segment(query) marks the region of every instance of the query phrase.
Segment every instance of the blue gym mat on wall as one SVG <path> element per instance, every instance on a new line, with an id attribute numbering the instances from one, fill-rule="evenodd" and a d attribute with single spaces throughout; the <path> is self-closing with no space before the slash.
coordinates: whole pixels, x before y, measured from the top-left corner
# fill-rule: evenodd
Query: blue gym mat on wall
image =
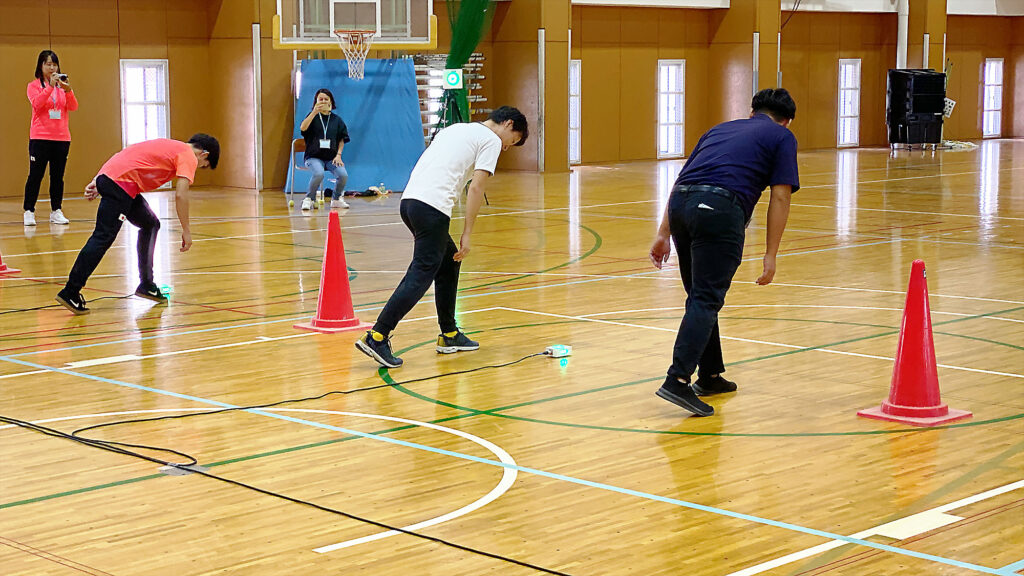
<path id="1" fill-rule="evenodd" d="M 312 108 L 316 91 L 323 87 L 331 90 L 335 97 L 337 114 L 346 122 L 351 140 L 344 148 L 342 158 L 349 175 L 347 189 L 360 191 L 382 183 L 394 192 L 404 190 L 414 165 L 424 150 L 424 139 L 414 67 L 412 59 L 367 59 L 363 81 L 348 78 L 347 60 L 302 60 L 301 65 L 301 81 L 299 97 L 295 105 L 293 138 L 301 138 L 299 125 Z M 302 165 L 303 153 L 298 153 L 290 164 L 285 191 L 291 190 L 293 177 L 296 193 L 303 193 L 308 190 L 310 171 L 294 169 L 295 163 Z M 327 177 L 333 180 L 333 176 L 328 172 Z"/>

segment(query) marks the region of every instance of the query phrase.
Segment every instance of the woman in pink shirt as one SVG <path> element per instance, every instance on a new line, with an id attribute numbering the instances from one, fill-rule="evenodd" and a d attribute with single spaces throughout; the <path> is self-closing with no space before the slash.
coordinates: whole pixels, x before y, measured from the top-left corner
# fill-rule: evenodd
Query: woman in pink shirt
<path id="1" fill-rule="evenodd" d="M 65 225 L 70 223 L 61 211 L 64 183 L 64 173 L 70 146 L 70 133 L 68 125 L 68 113 L 77 110 L 78 103 L 66 75 L 61 73 L 58 56 L 52 50 L 44 50 L 39 55 L 35 72 L 35 79 L 27 85 L 27 95 L 32 107 L 29 147 L 30 171 L 25 187 L 24 210 L 24 223 L 27 227 L 36 225 L 34 212 L 46 166 L 50 165 L 50 182 L 49 189 L 51 209 L 50 222 Z"/>

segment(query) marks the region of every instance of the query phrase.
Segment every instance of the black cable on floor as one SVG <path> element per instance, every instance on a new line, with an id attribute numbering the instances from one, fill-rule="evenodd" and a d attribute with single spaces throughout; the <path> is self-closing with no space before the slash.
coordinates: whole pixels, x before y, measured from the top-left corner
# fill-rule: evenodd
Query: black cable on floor
<path id="1" fill-rule="evenodd" d="M 569 574 L 482 550 L 462 545 L 443 539 L 415 532 L 381 522 L 310 502 L 210 473 L 200 469 L 192 468 L 197 462 L 195 458 L 172 449 L 142 445 L 128 444 L 80 437 L 34 423 L 0 415 L 0 422 L 11 424 L 49 436 L 60 438 L 119 454 L 130 456 L 165 466 L 169 466 L 266 495 L 342 516 L 346 518 L 451 547 L 460 550 L 521 566 L 545 573 L 560 576 L 571 576 Z M 158 452 L 171 453 L 184 457 L 189 463 L 180 463 L 168 462 L 124 448 L 129 447 Z"/>
<path id="2" fill-rule="evenodd" d="M 40 310 L 52 308 L 63 308 L 63 304 L 52 304 L 43 306 L 27 308 L 0 309 L 0 315 L 7 314 Z M 106 299 L 126 299 L 131 297 L 133 295 L 128 295 L 124 296 L 104 296 L 88 301 L 90 303 Z"/>

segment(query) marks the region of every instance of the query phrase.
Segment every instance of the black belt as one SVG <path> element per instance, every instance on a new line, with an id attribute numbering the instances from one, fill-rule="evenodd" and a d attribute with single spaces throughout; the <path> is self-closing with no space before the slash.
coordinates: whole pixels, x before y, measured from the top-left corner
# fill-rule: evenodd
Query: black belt
<path id="1" fill-rule="evenodd" d="M 707 192 L 736 200 L 738 199 L 735 193 L 727 189 L 721 187 L 710 185 L 692 185 L 682 184 L 677 188 L 683 193 Z"/>

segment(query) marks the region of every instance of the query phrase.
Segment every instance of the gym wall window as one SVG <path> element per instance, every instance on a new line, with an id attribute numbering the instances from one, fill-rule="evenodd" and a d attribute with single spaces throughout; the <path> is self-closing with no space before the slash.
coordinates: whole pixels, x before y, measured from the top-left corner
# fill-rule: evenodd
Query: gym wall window
<path id="1" fill-rule="evenodd" d="M 157 138 L 169 138 L 168 60 L 153 60 L 121 59 L 120 64 L 122 138 L 123 146 Z"/>

